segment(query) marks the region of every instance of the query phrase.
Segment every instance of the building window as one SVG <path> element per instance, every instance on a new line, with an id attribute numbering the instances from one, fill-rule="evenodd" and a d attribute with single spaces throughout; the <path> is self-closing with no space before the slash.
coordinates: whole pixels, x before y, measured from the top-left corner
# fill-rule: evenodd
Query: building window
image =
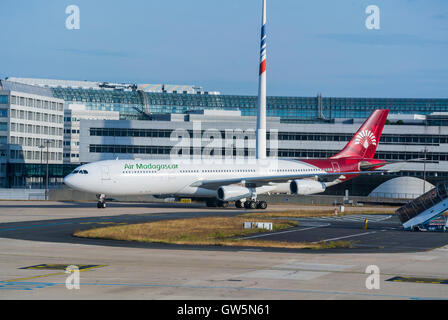
<path id="1" fill-rule="evenodd" d="M 0 104 L 7 104 L 8 102 L 8 96 L 6 95 L 0 95 Z"/>

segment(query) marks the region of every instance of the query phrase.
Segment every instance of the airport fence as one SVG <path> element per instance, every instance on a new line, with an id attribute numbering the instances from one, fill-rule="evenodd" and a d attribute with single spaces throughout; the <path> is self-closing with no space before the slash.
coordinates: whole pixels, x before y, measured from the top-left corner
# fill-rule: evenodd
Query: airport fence
<path id="1" fill-rule="evenodd" d="M 45 200 L 45 189 L 17 189 L 1 188 L 0 191 L 0 200 Z"/>

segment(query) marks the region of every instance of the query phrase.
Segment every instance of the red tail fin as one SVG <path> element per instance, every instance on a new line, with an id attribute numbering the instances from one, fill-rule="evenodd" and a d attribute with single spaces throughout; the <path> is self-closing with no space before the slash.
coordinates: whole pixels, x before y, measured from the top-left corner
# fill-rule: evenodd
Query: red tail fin
<path id="1" fill-rule="evenodd" d="M 375 110 L 371 115 L 364 123 L 347 145 L 345 146 L 343 150 L 331 158 L 345 158 L 349 157 L 358 158 L 373 158 L 375 153 L 384 127 L 389 111 L 390 110 Z"/>

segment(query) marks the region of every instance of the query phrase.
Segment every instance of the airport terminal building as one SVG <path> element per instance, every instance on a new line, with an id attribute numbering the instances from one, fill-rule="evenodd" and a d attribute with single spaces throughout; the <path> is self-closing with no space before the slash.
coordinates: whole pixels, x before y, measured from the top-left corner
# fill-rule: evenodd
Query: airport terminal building
<path id="1" fill-rule="evenodd" d="M 79 158 L 70 156 L 74 152 L 64 150 L 63 171 L 54 172 L 58 179 L 78 164 L 104 159 L 129 158 L 154 158 L 169 157 L 172 149 L 177 143 L 176 136 L 181 129 L 191 137 L 201 137 L 201 145 L 191 146 L 191 154 L 203 151 L 207 143 L 206 133 L 213 130 L 225 138 L 227 131 L 246 134 L 244 155 L 252 155 L 255 135 L 257 102 L 257 96 L 222 95 L 218 92 L 205 91 L 200 87 L 189 85 L 116 84 L 97 82 L 11 78 L 1 81 L 3 86 L 30 87 L 43 89 L 51 93 L 52 97 L 63 103 L 66 110 L 64 132 L 61 136 L 65 146 L 79 144 Z M 380 178 L 381 181 L 400 175 L 425 178 L 434 183 L 448 177 L 448 99 L 331 98 L 319 94 L 315 97 L 267 97 L 268 128 L 268 152 L 272 140 L 273 152 L 269 155 L 284 158 L 325 158 L 333 155 L 345 145 L 374 109 L 390 109 L 390 114 L 375 157 L 386 160 L 405 160 L 426 158 L 423 162 L 407 164 L 403 171 Z M 367 193 L 378 185 L 359 178 L 354 180 L 349 188 L 352 192 Z M 72 117 L 67 114 L 72 104 L 85 111 L 95 113 L 95 117 Z M 8 171 L 5 175 L 4 186 L 11 187 L 18 182 L 14 177 L 20 173 Z M 7 168 L 11 156 L 6 152 L 1 161 Z M 21 175 L 25 177 L 34 175 L 25 168 Z M 26 178 L 21 183 L 25 185 L 29 183 Z M 73 133 L 78 140 L 71 141 Z M 4 104 L 0 104 L 0 109 L 5 109 Z M 6 138 L 6 144 L 12 143 Z M 235 145 L 234 155 L 238 151 Z"/>

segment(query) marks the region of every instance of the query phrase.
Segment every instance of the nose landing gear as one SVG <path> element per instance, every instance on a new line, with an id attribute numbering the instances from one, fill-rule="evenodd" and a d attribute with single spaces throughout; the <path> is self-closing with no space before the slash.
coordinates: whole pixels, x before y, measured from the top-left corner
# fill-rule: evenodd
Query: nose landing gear
<path id="1" fill-rule="evenodd" d="M 106 208 L 106 203 L 105 199 L 106 195 L 102 194 L 97 194 L 96 196 L 98 200 L 97 204 L 97 208 L 102 209 L 102 208 Z"/>

